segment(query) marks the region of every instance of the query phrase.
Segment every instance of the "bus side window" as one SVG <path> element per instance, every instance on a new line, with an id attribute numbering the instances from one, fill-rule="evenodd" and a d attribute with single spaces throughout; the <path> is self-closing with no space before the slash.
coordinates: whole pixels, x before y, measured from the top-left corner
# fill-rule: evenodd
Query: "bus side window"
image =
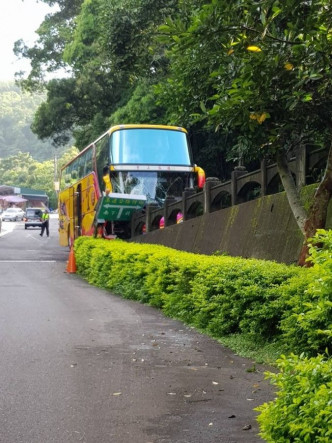
<path id="1" fill-rule="evenodd" d="M 85 173 L 84 163 L 85 159 L 83 154 L 82 156 L 79 157 L 78 166 L 78 178 L 81 179 L 84 177 Z"/>
<path id="2" fill-rule="evenodd" d="M 95 144 L 96 148 L 96 155 L 97 171 L 97 175 L 99 183 L 100 191 L 104 190 L 104 186 L 103 173 L 104 167 L 109 164 L 109 153 L 108 144 L 109 136 L 107 135 L 100 140 Z"/>

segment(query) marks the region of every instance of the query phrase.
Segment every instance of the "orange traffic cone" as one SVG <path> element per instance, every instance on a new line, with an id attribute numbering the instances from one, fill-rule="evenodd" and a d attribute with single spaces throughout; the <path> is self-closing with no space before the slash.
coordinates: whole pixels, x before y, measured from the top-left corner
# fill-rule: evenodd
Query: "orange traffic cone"
<path id="1" fill-rule="evenodd" d="M 76 267 L 76 262 L 75 258 L 74 249 L 75 248 L 71 247 L 69 255 L 69 257 L 67 265 L 67 272 L 70 273 L 76 273 L 77 268 Z"/>

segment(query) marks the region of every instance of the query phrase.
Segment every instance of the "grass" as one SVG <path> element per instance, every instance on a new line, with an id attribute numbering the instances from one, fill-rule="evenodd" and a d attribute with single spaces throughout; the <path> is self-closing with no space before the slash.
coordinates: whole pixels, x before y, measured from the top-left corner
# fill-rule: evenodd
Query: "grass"
<path id="1" fill-rule="evenodd" d="M 234 334 L 217 339 L 218 342 L 234 351 L 237 355 L 254 360 L 256 363 L 260 364 L 275 365 L 276 360 L 286 352 L 278 342 L 272 342 L 270 343 L 265 341 L 260 337 L 242 334 Z"/>

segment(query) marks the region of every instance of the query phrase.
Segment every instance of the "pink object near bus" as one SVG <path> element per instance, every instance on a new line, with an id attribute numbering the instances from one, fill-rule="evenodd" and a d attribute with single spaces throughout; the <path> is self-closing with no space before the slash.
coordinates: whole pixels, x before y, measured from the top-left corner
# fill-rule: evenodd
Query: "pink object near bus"
<path id="1" fill-rule="evenodd" d="M 180 212 L 178 212 L 176 218 L 176 223 L 178 224 L 183 222 L 183 214 Z M 160 221 L 159 222 L 159 229 L 164 229 L 165 226 L 164 217 L 161 217 Z"/>
<path id="2" fill-rule="evenodd" d="M 182 223 L 183 221 L 183 215 L 180 211 L 179 213 L 178 211 L 176 219 L 177 224 Z"/>

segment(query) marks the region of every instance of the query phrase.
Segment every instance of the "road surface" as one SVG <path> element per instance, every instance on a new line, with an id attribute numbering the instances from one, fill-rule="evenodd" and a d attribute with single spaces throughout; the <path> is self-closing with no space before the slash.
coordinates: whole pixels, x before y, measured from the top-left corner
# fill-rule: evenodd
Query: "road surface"
<path id="1" fill-rule="evenodd" d="M 67 249 L 57 245 L 57 220 L 52 216 L 50 223 L 50 238 L 39 236 L 40 229 L 24 229 L 24 223 L 4 222 L 0 240 L 0 352 L 1 356 L 0 379 L 0 443 L 71 443 L 77 442 L 100 443 L 229 443 L 241 442 L 250 443 L 262 441 L 257 435 L 254 407 L 273 398 L 272 389 L 264 379 L 262 367 L 258 366 L 258 372 L 248 372 L 253 363 L 237 356 L 214 341 L 176 321 L 166 318 L 156 309 L 126 300 L 89 285 L 77 275 L 66 273 Z"/>

